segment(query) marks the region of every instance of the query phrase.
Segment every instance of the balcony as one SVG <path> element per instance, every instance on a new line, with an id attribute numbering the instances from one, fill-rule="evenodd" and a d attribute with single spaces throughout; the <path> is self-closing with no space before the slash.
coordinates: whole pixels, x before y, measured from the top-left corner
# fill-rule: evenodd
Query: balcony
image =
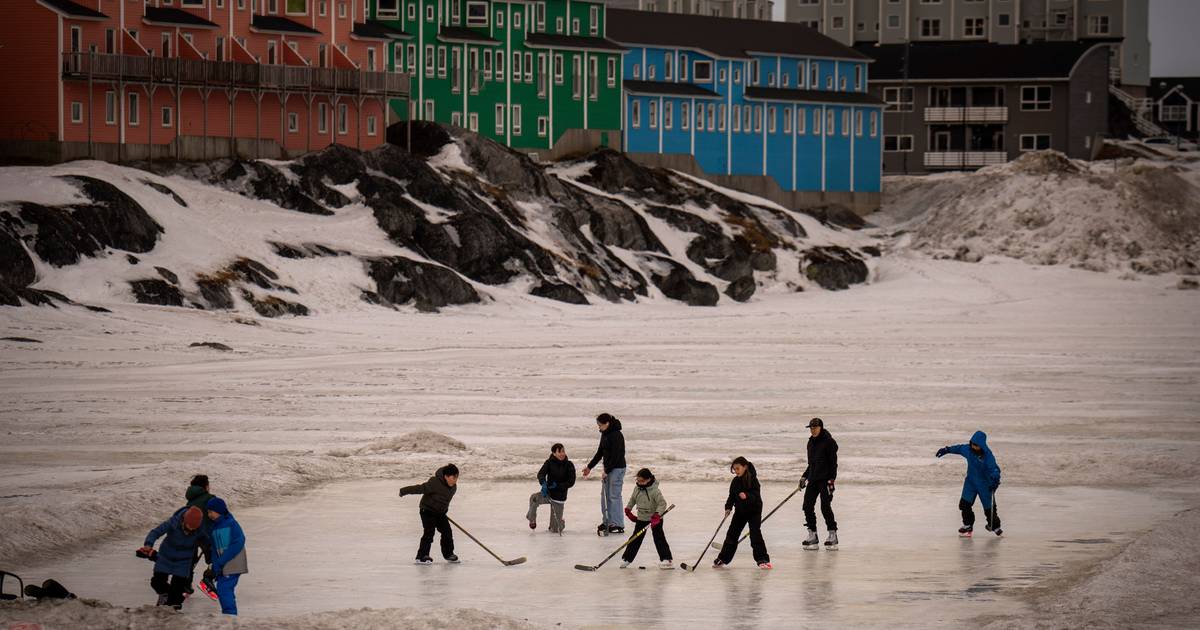
<path id="1" fill-rule="evenodd" d="M 995 165 L 1004 163 L 1008 161 L 1007 153 L 1003 151 L 971 151 L 967 152 L 955 151 L 953 152 L 925 152 L 924 157 L 924 166 L 931 168 L 969 168 Z"/>
<path id="2" fill-rule="evenodd" d="M 924 111 L 924 121 L 928 123 L 965 123 L 969 122 L 992 123 L 1006 123 L 1008 119 L 1008 107 L 988 107 L 927 107 Z"/>
<path id="3" fill-rule="evenodd" d="M 318 68 L 303 66 L 251 64 L 228 61 L 194 60 L 180 58 L 84 53 L 64 53 L 62 68 L 63 77 L 67 79 L 105 81 L 122 81 L 132 83 L 153 83 L 220 88 L 224 87 L 279 92 L 313 92 L 378 96 L 403 96 L 409 93 L 409 76 L 403 73 L 373 72 L 350 69 Z"/>

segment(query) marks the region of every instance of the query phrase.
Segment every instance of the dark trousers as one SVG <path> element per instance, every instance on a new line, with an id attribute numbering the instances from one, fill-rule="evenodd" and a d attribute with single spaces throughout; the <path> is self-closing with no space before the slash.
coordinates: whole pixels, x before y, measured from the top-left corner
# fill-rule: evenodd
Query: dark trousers
<path id="1" fill-rule="evenodd" d="M 827 480 L 811 480 L 806 488 L 803 503 L 803 509 L 806 527 L 810 530 L 816 530 L 816 523 L 815 506 L 818 496 L 820 497 L 821 511 L 828 531 L 837 531 L 837 525 L 831 505 L 832 496 L 829 491 Z"/>
<path id="2" fill-rule="evenodd" d="M 446 514 L 423 509 L 419 511 L 423 527 L 423 532 L 417 554 L 418 559 L 429 557 L 435 531 L 440 535 L 440 546 L 442 555 L 445 559 L 455 554 L 452 530 Z"/>
<path id="3" fill-rule="evenodd" d="M 998 509 L 994 497 L 989 500 L 983 500 L 985 515 L 988 525 L 992 529 L 996 529 L 1000 528 L 1000 520 L 998 516 Z M 965 526 L 973 526 L 975 520 L 975 516 L 973 510 L 973 501 L 969 502 L 964 499 L 960 499 L 959 507 L 962 513 L 962 519 Z M 980 499 L 985 499 L 981 494 Z"/>
<path id="4" fill-rule="evenodd" d="M 664 523 L 660 523 L 657 527 L 650 528 L 654 542 L 660 561 L 673 559 L 672 553 L 665 536 Z M 646 536 L 643 534 L 633 539 L 627 546 L 622 556 L 623 561 L 631 562 L 635 559 Z M 650 521 L 637 521 L 635 526 L 634 535 L 650 526 Z"/>
<path id="5" fill-rule="evenodd" d="M 760 503 L 756 508 L 735 509 L 718 558 L 724 564 L 730 564 L 739 546 L 739 539 L 745 526 L 749 525 L 750 531 L 749 535 L 754 559 L 756 564 L 769 563 L 770 559 L 765 542 L 761 532 L 762 507 Z"/>
<path id="6" fill-rule="evenodd" d="M 153 590 L 161 596 L 166 595 L 166 604 L 171 606 L 182 605 L 184 598 L 185 589 L 190 584 L 190 580 L 188 576 L 176 576 L 161 572 L 154 572 L 150 583 Z"/>

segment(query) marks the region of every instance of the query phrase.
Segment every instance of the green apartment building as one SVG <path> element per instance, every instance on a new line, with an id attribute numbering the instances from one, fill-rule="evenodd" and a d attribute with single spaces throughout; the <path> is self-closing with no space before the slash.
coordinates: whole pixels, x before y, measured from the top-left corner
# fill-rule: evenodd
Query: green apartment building
<path id="1" fill-rule="evenodd" d="M 622 70 L 621 55 L 623 48 L 606 38 L 606 10 L 602 1 L 544 0 L 371 0 L 370 17 L 381 24 L 403 32 L 405 36 L 391 45 L 387 61 L 391 70 L 411 73 L 411 101 L 394 100 L 392 107 L 400 119 L 427 120 L 464 127 L 512 147 L 551 157 L 600 146 L 620 147 Z"/>

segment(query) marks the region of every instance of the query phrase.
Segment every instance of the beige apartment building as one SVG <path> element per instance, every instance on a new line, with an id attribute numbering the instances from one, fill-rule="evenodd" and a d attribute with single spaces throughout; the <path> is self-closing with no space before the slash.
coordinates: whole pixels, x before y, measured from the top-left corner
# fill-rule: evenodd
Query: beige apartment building
<path id="1" fill-rule="evenodd" d="M 748 19 L 771 20 L 775 3 L 769 0 L 607 0 L 606 4 L 611 8 L 630 9 L 656 12 L 675 13 Z"/>

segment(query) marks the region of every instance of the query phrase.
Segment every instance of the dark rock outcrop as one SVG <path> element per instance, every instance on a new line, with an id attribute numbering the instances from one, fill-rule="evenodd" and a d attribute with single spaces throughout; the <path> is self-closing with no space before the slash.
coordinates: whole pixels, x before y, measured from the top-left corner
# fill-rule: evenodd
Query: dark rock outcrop
<path id="1" fill-rule="evenodd" d="M 414 261 L 404 257 L 396 256 L 366 260 L 368 274 L 376 282 L 378 295 L 391 304 L 402 305 L 411 302 L 421 311 L 434 311 L 443 306 L 481 302 L 481 298 L 472 286 L 452 270 L 440 266 Z"/>
<path id="2" fill-rule="evenodd" d="M 866 221 L 856 213 L 842 205 L 836 204 L 825 205 L 798 209 L 802 212 L 828 225 L 854 230 L 858 230 L 868 226 Z"/>
<path id="3" fill-rule="evenodd" d="M 681 264 L 669 258 L 658 256 L 648 256 L 648 259 L 662 267 L 669 269 L 668 273 L 652 272 L 651 280 L 666 297 L 684 302 L 691 306 L 715 306 L 719 299 L 719 292 L 713 285 L 696 279 L 690 271 Z"/>
<path id="4" fill-rule="evenodd" d="M 273 318 L 289 315 L 296 316 L 308 316 L 310 311 L 305 305 L 287 300 L 271 295 L 263 297 L 259 297 L 247 289 L 242 289 L 241 294 L 242 298 L 261 316 Z"/>
<path id="5" fill-rule="evenodd" d="M 740 278 L 730 283 L 725 290 L 725 294 L 735 301 L 742 302 L 746 302 L 752 297 L 756 290 L 757 286 L 753 276 L 749 276 Z"/>
<path id="6" fill-rule="evenodd" d="M 0 226 L 0 286 L 6 286 L 14 288 L 23 288 L 33 283 L 36 279 L 36 271 L 32 260 L 26 251 L 20 239 L 10 233 L 4 228 Z"/>
<path id="7" fill-rule="evenodd" d="M 137 303 L 167 306 L 183 306 L 184 302 L 182 293 L 177 287 L 161 279 L 150 279 L 136 280 L 129 283 L 133 291 Z"/>
<path id="8" fill-rule="evenodd" d="M 808 279 L 829 290 L 847 290 L 851 285 L 866 282 L 869 274 L 868 267 L 861 257 L 851 250 L 835 246 L 813 248 L 805 252 L 800 262 L 801 270 Z"/>
<path id="9" fill-rule="evenodd" d="M 558 284 L 547 282 L 543 282 L 530 290 L 530 295 L 551 299 L 562 302 L 579 305 L 587 305 L 589 303 L 584 294 L 576 288 L 565 284 Z"/>
<path id="10" fill-rule="evenodd" d="M 197 348 L 206 348 L 216 350 L 223 352 L 229 352 L 233 351 L 233 348 L 225 344 L 217 342 L 191 342 L 188 347 Z"/>
<path id="11" fill-rule="evenodd" d="M 162 184 L 145 179 L 142 179 L 142 183 L 162 194 L 170 196 L 175 202 L 177 204 L 182 207 L 188 207 L 188 204 L 176 193 L 170 188 Z"/>
<path id="12" fill-rule="evenodd" d="M 0 340 L 21 343 L 43 343 L 42 341 L 37 339 L 25 337 L 17 336 L 9 336 L 7 337 L 0 337 Z"/>

